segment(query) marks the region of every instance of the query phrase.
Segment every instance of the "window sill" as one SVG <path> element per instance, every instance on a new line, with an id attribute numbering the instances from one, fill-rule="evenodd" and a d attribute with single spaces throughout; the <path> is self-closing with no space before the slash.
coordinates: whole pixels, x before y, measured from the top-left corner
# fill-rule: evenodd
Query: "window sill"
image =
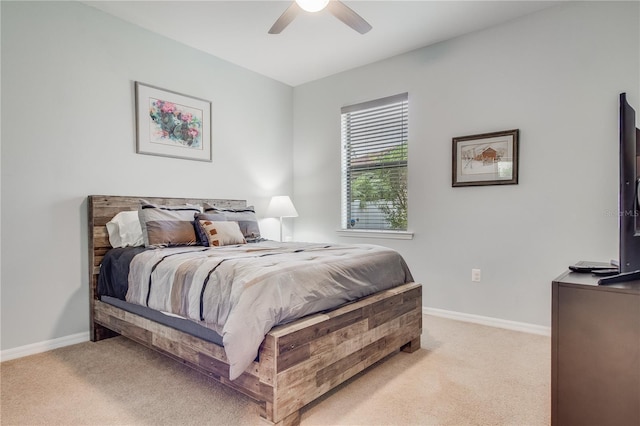
<path id="1" fill-rule="evenodd" d="M 336 230 L 339 236 L 349 237 L 372 238 L 396 239 L 407 240 L 412 240 L 414 235 L 413 232 L 405 231 L 393 231 L 371 230 Z"/>

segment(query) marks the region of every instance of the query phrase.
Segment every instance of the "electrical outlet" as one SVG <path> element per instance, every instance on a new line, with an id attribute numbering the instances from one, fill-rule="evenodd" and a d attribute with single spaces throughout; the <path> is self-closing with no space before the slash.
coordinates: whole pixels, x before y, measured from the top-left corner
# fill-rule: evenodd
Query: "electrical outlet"
<path id="1" fill-rule="evenodd" d="M 481 270 L 479 269 L 472 269 L 471 276 L 471 281 L 474 282 L 480 282 L 481 280 Z"/>

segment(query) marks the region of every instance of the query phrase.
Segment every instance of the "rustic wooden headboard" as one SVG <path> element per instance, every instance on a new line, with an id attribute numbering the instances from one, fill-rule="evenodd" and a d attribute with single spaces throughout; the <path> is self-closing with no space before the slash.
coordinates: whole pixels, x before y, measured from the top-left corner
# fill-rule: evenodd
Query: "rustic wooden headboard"
<path id="1" fill-rule="evenodd" d="M 224 208 L 241 208 L 246 207 L 246 200 L 214 199 L 178 198 L 139 197 L 131 196 L 114 196 L 90 195 L 87 202 L 88 210 L 89 246 L 90 272 L 91 276 L 97 275 L 99 271 L 99 266 L 105 253 L 112 248 L 110 244 L 106 227 L 106 223 L 112 219 L 118 212 L 125 211 L 138 210 L 141 198 L 153 204 L 166 205 L 195 204 L 200 206 L 205 202 L 211 205 Z"/>

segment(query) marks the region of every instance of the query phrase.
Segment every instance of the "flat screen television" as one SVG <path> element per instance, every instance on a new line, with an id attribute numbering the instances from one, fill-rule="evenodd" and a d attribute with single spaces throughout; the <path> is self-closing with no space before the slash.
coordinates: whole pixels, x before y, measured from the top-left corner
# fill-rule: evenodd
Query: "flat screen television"
<path id="1" fill-rule="evenodd" d="M 640 130 L 636 126 L 635 111 L 626 100 L 626 93 L 620 93 L 619 128 L 620 158 L 619 166 L 620 170 L 619 195 L 619 274 L 614 276 L 601 279 L 599 284 L 609 284 L 640 279 L 640 134 Z"/>

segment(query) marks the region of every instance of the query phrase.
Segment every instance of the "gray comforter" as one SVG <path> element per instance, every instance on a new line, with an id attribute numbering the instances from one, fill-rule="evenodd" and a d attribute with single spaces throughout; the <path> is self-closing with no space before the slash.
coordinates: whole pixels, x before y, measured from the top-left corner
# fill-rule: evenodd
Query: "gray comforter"
<path id="1" fill-rule="evenodd" d="M 125 300 L 196 321 L 216 331 L 223 337 L 224 347 L 230 366 L 230 380 L 237 378 L 255 360 L 260 345 L 266 334 L 275 325 L 286 323 L 310 314 L 329 309 L 388 288 L 412 281 L 410 271 L 401 256 L 394 250 L 372 245 L 337 245 L 298 243 L 265 242 L 218 248 L 188 247 L 165 248 L 145 251 L 135 256 L 130 266 L 128 291 Z"/>

